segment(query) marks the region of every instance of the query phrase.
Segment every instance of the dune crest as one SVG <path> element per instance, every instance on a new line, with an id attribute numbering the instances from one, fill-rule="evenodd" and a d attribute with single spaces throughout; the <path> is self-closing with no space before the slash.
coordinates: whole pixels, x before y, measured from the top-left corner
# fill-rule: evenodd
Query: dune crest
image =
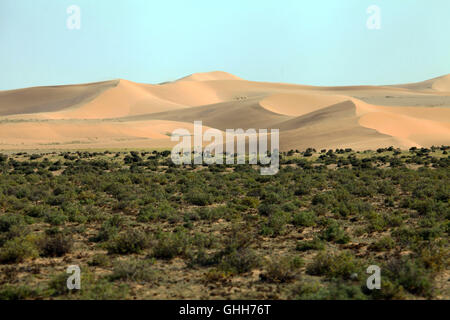
<path id="1" fill-rule="evenodd" d="M 226 80 L 242 80 L 242 79 L 236 76 L 226 72 L 220 71 L 213 71 L 211 72 L 195 73 L 177 80 L 178 81 L 207 81 Z"/>

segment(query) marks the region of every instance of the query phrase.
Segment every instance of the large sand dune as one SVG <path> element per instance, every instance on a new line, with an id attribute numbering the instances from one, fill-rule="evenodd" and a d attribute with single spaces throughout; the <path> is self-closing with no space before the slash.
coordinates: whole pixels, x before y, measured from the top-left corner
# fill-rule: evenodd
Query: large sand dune
<path id="1" fill-rule="evenodd" d="M 450 144 L 450 75 L 412 84 L 376 86 L 320 87 L 301 85 L 247 81 L 228 73 L 216 71 L 191 75 L 172 82 L 153 85 L 136 83 L 125 80 L 117 80 L 95 83 L 65 86 L 39 87 L 6 91 L 0 91 L 0 150 L 91 148 L 168 148 L 174 145 L 170 140 L 170 133 L 177 128 L 185 128 L 193 132 L 193 121 L 202 120 L 204 126 L 222 130 L 231 129 L 280 129 L 280 149 L 329 148 L 340 148 L 369 149 L 391 146 L 403 148 Z"/>

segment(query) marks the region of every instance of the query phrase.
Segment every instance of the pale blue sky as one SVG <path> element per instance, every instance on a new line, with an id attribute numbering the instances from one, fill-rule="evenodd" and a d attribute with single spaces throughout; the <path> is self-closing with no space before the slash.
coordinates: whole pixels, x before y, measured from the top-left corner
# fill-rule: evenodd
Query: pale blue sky
<path id="1" fill-rule="evenodd" d="M 290 0 L 129 0 L 125 1 L 103 0 L 0 0 L 0 90 L 32 86 L 90 82 L 118 78 L 147 83 L 157 83 L 175 79 L 196 72 L 223 70 L 250 80 L 299 83 L 318 85 L 384 84 L 420 81 L 450 72 L 450 0 L 330 0 L 312 1 Z M 81 30 L 69 30 L 66 25 L 67 16 L 66 8 L 73 4 L 81 7 Z M 370 30 L 365 26 L 368 15 L 365 9 L 374 4 L 381 8 L 381 30 Z"/>

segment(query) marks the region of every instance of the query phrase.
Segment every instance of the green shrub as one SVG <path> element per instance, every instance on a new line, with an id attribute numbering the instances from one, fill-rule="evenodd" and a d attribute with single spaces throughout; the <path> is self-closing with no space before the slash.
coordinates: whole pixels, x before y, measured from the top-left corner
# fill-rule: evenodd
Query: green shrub
<path id="1" fill-rule="evenodd" d="M 296 185 L 294 192 L 294 194 L 298 196 L 302 196 L 307 195 L 311 193 L 311 188 L 308 184 L 304 183 L 299 183 L 301 184 Z"/>
<path id="2" fill-rule="evenodd" d="M 106 247 L 109 254 L 128 254 L 139 253 L 143 250 L 148 247 L 149 243 L 148 239 L 145 233 L 141 231 L 137 230 L 132 230 L 120 234 L 114 238 L 108 241 Z"/>
<path id="3" fill-rule="evenodd" d="M 37 256 L 37 250 L 35 244 L 31 241 L 25 238 L 15 238 L 6 242 L 0 250 L 0 263 L 19 263 L 23 261 L 28 258 L 32 258 Z"/>
<path id="4" fill-rule="evenodd" d="M 385 236 L 387 237 L 384 237 L 371 244 L 369 247 L 370 250 L 379 251 L 388 251 L 394 248 L 395 247 L 395 243 L 393 239 L 389 236 Z"/>
<path id="5" fill-rule="evenodd" d="M 200 219 L 210 221 L 216 221 L 227 216 L 228 212 L 230 211 L 227 207 L 223 206 L 219 206 L 217 207 L 213 207 L 209 208 L 205 207 L 197 208 L 195 211 L 198 215 Z"/>
<path id="6" fill-rule="evenodd" d="M 148 259 L 144 260 L 133 259 L 129 260 L 121 261 L 116 262 L 113 268 L 113 272 L 110 277 L 113 281 L 117 280 L 141 282 L 152 282 L 157 280 L 157 272 L 153 267 L 154 261 Z"/>
<path id="7" fill-rule="evenodd" d="M 97 254 L 92 257 L 92 258 L 88 263 L 88 265 L 92 266 L 105 267 L 109 266 L 111 263 L 110 259 L 107 255 L 103 254 Z"/>
<path id="8" fill-rule="evenodd" d="M 62 233 L 58 233 L 53 235 L 47 235 L 42 239 L 38 243 L 41 254 L 41 256 L 48 257 L 59 257 L 63 256 L 71 251 L 73 243 L 72 237 L 66 235 Z"/>
<path id="9" fill-rule="evenodd" d="M 289 257 L 282 258 L 278 258 L 272 259 L 266 263 L 266 272 L 261 274 L 260 277 L 261 280 L 267 282 L 282 283 L 292 281 L 299 273 L 299 268 L 303 265 L 303 261 L 298 257 L 293 258 Z"/>
<path id="10" fill-rule="evenodd" d="M 25 224 L 25 219 L 23 219 L 23 216 L 16 214 L 8 214 L 0 217 L 0 227 L 3 231 L 0 234 L 0 246 L 4 245 L 6 241 L 19 237 L 24 237 L 29 233 L 29 229 L 27 224 Z"/>
<path id="11" fill-rule="evenodd" d="M 286 224 L 288 223 L 290 219 L 290 215 L 289 214 L 282 211 L 276 211 L 276 212 L 270 215 L 267 222 L 263 223 L 260 229 L 260 234 L 266 236 L 276 236 L 280 235 L 284 232 Z"/>
<path id="12" fill-rule="evenodd" d="M 419 261 L 412 260 L 411 257 L 404 256 L 400 258 L 395 258 L 388 262 L 385 269 L 385 273 L 387 277 L 398 284 L 411 293 L 430 298 L 434 296 L 433 276 L 432 272 L 426 269 L 424 265 Z"/>
<path id="13" fill-rule="evenodd" d="M 392 236 L 396 241 L 398 244 L 406 246 L 410 246 L 419 241 L 419 236 L 417 230 L 411 227 L 407 226 L 403 226 L 397 229 L 396 229 L 392 232 Z"/>
<path id="14" fill-rule="evenodd" d="M 436 205 L 433 199 L 419 200 L 416 199 L 413 203 L 412 206 L 412 208 L 416 210 L 420 215 L 428 215 L 432 214 L 434 210 Z"/>
<path id="15" fill-rule="evenodd" d="M 240 274 L 248 272 L 260 265 L 260 259 L 252 249 L 246 248 L 233 251 L 223 256 L 221 260 L 219 267 L 221 270 L 229 272 L 233 274 Z"/>
<path id="16" fill-rule="evenodd" d="M 221 258 L 221 253 L 218 253 L 208 254 L 205 249 L 201 249 L 195 252 L 191 251 L 186 252 L 186 257 L 188 261 L 187 263 L 188 267 L 201 266 L 203 267 L 210 266 L 218 264 Z"/>
<path id="17" fill-rule="evenodd" d="M 39 298 L 43 295 L 42 294 L 41 290 L 27 286 L 28 285 L 13 286 L 15 285 L 5 284 L 7 285 L 3 285 L 0 289 L 0 300 L 16 300 L 35 299 Z"/>
<path id="18" fill-rule="evenodd" d="M 139 211 L 139 213 L 137 217 L 137 221 L 142 222 L 147 222 L 156 220 L 158 217 L 158 213 L 155 207 L 151 206 L 143 208 Z"/>
<path id="19" fill-rule="evenodd" d="M 382 181 L 378 186 L 378 193 L 383 194 L 389 196 L 391 196 L 396 194 L 396 190 L 394 186 L 390 183 L 387 181 Z"/>
<path id="20" fill-rule="evenodd" d="M 368 233 L 369 232 L 373 232 L 378 231 L 376 232 L 381 232 L 386 230 L 388 225 L 388 221 L 385 215 L 379 213 L 371 212 L 367 217 L 369 224 L 367 228 Z"/>
<path id="21" fill-rule="evenodd" d="M 39 218 L 44 217 L 47 210 L 49 210 L 46 206 L 42 205 L 32 205 L 34 206 L 27 207 L 25 210 L 25 214 L 31 217 Z"/>
<path id="22" fill-rule="evenodd" d="M 121 215 L 115 215 L 113 216 L 103 223 L 101 228 L 97 235 L 91 239 L 92 241 L 97 242 L 104 242 L 109 240 L 115 237 L 117 237 L 118 232 L 123 228 L 125 224 L 124 219 Z"/>
<path id="23" fill-rule="evenodd" d="M 169 233 L 163 233 L 159 235 L 157 240 L 155 244 L 153 245 L 152 256 L 159 259 L 164 259 L 169 260 L 175 257 L 184 255 L 189 245 L 190 240 L 185 232 L 179 231 L 181 232 Z"/>
<path id="24" fill-rule="evenodd" d="M 197 188 L 194 189 L 189 191 L 184 197 L 185 201 L 191 204 L 200 206 L 204 206 L 208 205 L 212 203 L 212 199 L 209 193 L 204 190 Z"/>
<path id="25" fill-rule="evenodd" d="M 296 250 L 299 251 L 319 250 L 323 250 L 325 247 L 325 246 L 324 242 L 317 237 L 312 240 L 306 241 L 300 241 L 297 243 Z"/>
<path id="26" fill-rule="evenodd" d="M 348 279 L 354 274 L 358 274 L 361 270 L 361 266 L 359 261 L 355 258 L 353 254 L 347 251 L 344 251 L 339 253 L 323 252 L 319 252 L 315 257 L 311 263 L 307 267 L 307 273 L 311 275 L 322 275 L 331 278 L 339 278 Z"/>
<path id="27" fill-rule="evenodd" d="M 319 281 L 316 280 L 312 281 L 308 281 L 302 280 L 299 284 L 294 287 L 291 294 L 292 294 L 293 299 L 302 300 L 325 300 L 328 293 L 326 288 L 321 285 Z"/>
<path id="28" fill-rule="evenodd" d="M 124 284 L 116 285 L 108 281 L 110 280 L 101 278 L 94 282 L 88 283 L 88 285 L 83 287 L 83 290 L 79 290 L 81 291 L 78 298 L 80 300 L 121 300 L 126 299 L 129 295 L 129 289 L 128 285 Z"/>
<path id="29" fill-rule="evenodd" d="M 229 282 L 232 275 L 228 272 L 214 268 L 213 268 L 204 274 L 204 282 L 209 283 L 225 283 Z"/>
<path id="30" fill-rule="evenodd" d="M 350 241 L 350 237 L 339 225 L 334 219 L 329 225 L 328 227 L 324 229 L 320 235 L 320 238 L 326 241 L 331 241 L 340 244 L 344 244 Z"/>
<path id="31" fill-rule="evenodd" d="M 307 211 L 303 211 L 299 213 L 298 213 L 293 216 L 293 223 L 295 226 L 308 227 L 315 226 L 316 224 L 316 216 L 314 212 Z"/>
<path id="32" fill-rule="evenodd" d="M 322 205 L 326 207 L 334 203 L 334 199 L 331 193 L 317 193 L 312 199 L 312 205 Z"/>
<path id="33" fill-rule="evenodd" d="M 381 277 L 381 288 L 374 290 L 370 290 L 365 286 L 363 286 L 364 293 L 371 297 L 372 299 L 381 300 L 401 300 L 406 299 L 405 293 L 403 287 L 397 283 L 393 282 L 385 277 Z"/>
<path id="34" fill-rule="evenodd" d="M 249 196 L 245 197 L 241 200 L 241 204 L 247 207 L 252 208 L 257 208 L 259 205 L 259 200 L 257 198 L 253 197 L 247 197 Z"/>
<path id="35" fill-rule="evenodd" d="M 8 213 L 10 214 L 1 215 L 0 218 L 0 233 L 8 232 L 15 226 L 21 226 L 25 224 L 25 221 L 22 215 Z"/>
<path id="36" fill-rule="evenodd" d="M 417 250 L 416 258 L 422 263 L 425 268 L 431 272 L 437 273 L 447 269 L 450 261 L 449 256 L 449 252 L 444 243 L 444 247 L 442 247 L 437 243 L 432 243 L 430 244 L 426 244 L 422 247 Z"/>
<path id="37" fill-rule="evenodd" d="M 398 227 L 402 225 L 404 219 L 400 212 L 393 212 L 395 213 L 385 216 L 385 219 L 387 219 L 387 226 L 390 227 Z"/>
<path id="38" fill-rule="evenodd" d="M 295 287 L 292 293 L 293 298 L 300 300 L 366 300 L 367 296 L 362 292 L 361 287 L 356 285 L 350 284 L 340 281 L 334 281 L 330 283 L 325 287 L 316 281 L 303 281 Z"/>
<path id="39" fill-rule="evenodd" d="M 137 220 L 140 222 L 146 222 L 153 221 L 159 219 L 168 219 L 172 216 L 176 214 L 176 210 L 172 207 L 166 203 L 160 203 L 157 208 L 153 205 L 148 206 L 141 209 L 138 215 Z"/>
<path id="40" fill-rule="evenodd" d="M 68 219 L 68 218 L 62 211 L 58 210 L 50 210 L 44 213 L 44 221 L 54 226 L 57 226 L 62 225 L 69 220 Z"/>
<path id="41" fill-rule="evenodd" d="M 247 248 L 253 243 L 254 237 L 248 225 L 233 225 L 231 231 L 230 236 L 225 239 L 224 244 L 225 248 L 223 250 L 223 254 L 227 254 L 239 249 Z"/>
<path id="42" fill-rule="evenodd" d="M 280 210 L 278 205 L 274 204 L 263 203 L 258 207 L 258 211 L 260 215 L 265 216 L 269 216 L 275 213 Z"/>

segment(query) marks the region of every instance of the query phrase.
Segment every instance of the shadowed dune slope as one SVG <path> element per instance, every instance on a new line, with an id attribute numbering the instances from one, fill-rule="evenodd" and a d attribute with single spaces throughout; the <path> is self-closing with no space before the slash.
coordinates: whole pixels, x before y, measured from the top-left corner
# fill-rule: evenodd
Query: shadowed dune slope
<path id="1" fill-rule="evenodd" d="M 287 150 L 297 148 L 306 148 L 312 145 L 317 148 L 334 148 L 337 146 L 347 146 L 355 149 L 359 149 L 363 146 L 368 146 L 362 148 L 372 148 L 381 144 L 385 144 L 400 147 L 406 147 L 404 141 L 400 141 L 388 135 L 382 134 L 376 130 L 364 127 L 358 121 L 359 117 L 356 111 L 357 107 L 353 101 L 345 101 L 284 122 L 279 125 L 280 129 L 280 150 Z"/>
<path id="2" fill-rule="evenodd" d="M 264 129 L 271 128 L 281 122 L 290 118 L 289 116 L 277 114 L 267 110 L 260 105 L 257 99 L 249 99 L 249 100 L 226 102 L 210 105 L 186 109 L 153 114 L 136 117 L 123 118 L 126 121 L 133 121 L 143 119 L 153 119 L 190 122 L 197 121 L 202 121 L 204 125 L 222 130 L 240 128 L 244 129 L 251 128 L 259 128 Z"/>
<path id="3" fill-rule="evenodd" d="M 310 126 L 315 126 L 319 124 L 330 123 L 328 124 L 332 125 L 343 122 L 347 122 L 351 119 L 356 119 L 356 108 L 355 104 L 351 101 L 346 101 L 341 103 L 320 109 L 316 111 L 312 112 L 278 124 L 278 128 L 282 131 L 288 131 Z"/>
<path id="4" fill-rule="evenodd" d="M 320 95 L 309 92 L 305 92 L 303 93 L 292 93 L 274 94 L 263 99 L 260 103 L 264 108 L 270 111 L 281 114 L 293 116 L 300 116 L 320 109 L 334 104 L 348 100 L 349 97 L 333 95 Z"/>

